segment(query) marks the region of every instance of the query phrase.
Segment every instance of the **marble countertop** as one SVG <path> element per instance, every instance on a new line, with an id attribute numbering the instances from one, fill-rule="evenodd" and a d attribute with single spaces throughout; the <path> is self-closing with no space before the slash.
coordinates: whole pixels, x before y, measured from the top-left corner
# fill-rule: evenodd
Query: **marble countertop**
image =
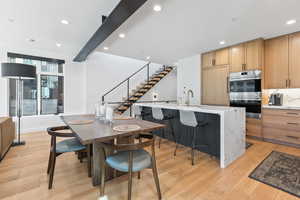
<path id="1" fill-rule="evenodd" d="M 284 106 L 286 105 L 281 106 L 277 106 L 267 105 L 263 105 L 262 108 L 275 109 L 285 109 L 296 110 L 300 110 L 300 107 L 294 106 Z"/>
<path id="2" fill-rule="evenodd" d="M 245 108 L 232 107 L 226 106 L 219 106 L 201 105 L 182 105 L 171 103 L 137 103 L 133 105 L 135 106 L 154 107 L 164 108 L 169 109 L 183 110 L 187 110 L 197 112 L 212 113 L 217 114 L 221 114 L 225 112 L 230 112 L 240 110 L 245 110 Z"/>

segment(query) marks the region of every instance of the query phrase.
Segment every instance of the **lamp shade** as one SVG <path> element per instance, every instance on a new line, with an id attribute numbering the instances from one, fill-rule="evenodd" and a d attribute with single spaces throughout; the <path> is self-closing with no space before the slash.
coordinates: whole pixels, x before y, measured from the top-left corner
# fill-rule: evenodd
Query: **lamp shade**
<path id="1" fill-rule="evenodd" d="M 2 63 L 1 66 L 2 77 L 17 79 L 21 78 L 22 79 L 32 79 L 36 78 L 36 67 L 32 65 L 23 64 L 17 63 Z"/>

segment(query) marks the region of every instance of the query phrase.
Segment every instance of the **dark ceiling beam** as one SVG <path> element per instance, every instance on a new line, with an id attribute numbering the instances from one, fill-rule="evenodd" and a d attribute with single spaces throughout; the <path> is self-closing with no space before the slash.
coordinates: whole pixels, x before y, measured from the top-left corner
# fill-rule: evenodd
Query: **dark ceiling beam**
<path id="1" fill-rule="evenodd" d="M 111 13 L 105 20 L 104 22 L 94 34 L 86 44 L 80 51 L 77 56 L 73 59 L 73 61 L 80 62 L 85 61 L 89 54 L 93 51 L 119 27 L 137 10 L 148 0 L 121 0 L 120 2 Z"/>

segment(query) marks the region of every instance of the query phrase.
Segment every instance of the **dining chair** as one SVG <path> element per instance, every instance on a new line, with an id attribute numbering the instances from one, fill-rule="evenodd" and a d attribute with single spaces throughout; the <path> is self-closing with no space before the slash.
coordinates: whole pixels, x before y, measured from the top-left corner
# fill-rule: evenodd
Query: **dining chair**
<path id="1" fill-rule="evenodd" d="M 208 125 L 208 123 L 204 121 L 200 121 L 198 122 L 196 118 L 195 112 L 192 111 L 180 110 L 180 121 L 183 126 L 184 128 L 185 126 L 185 131 L 192 134 L 191 149 L 191 155 L 192 165 L 194 165 L 194 152 L 195 148 L 200 147 L 205 147 L 209 149 L 209 145 L 207 144 L 201 144 L 197 143 L 197 134 L 201 134 L 201 133 L 198 128 L 202 128 Z M 176 145 L 175 154 L 176 154 L 177 147 Z M 181 137 L 183 136 L 183 133 L 182 132 Z"/>
<path id="2" fill-rule="evenodd" d="M 159 142 L 159 149 L 160 147 L 160 146 L 162 138 L 166 138 L 166 129 L 168 126 L 170 129 L 170 131 L 175 143 L 177 144 L 177 142 L 174 131 L 173 125 L 171 120 L 175 118 L 172 116 L 165 115 L 162 109 L 163 108 L 152 107 L 152 116 L 155 121 L 156 122 L 160 123 L 161 122 L 166 125 L 166 128 L 165 128 L 161 130 L 162 132 L 162 137 L 160 137 Z M 174 154 L 175 156 L 175 151 Z"/>
<path id="3" fill-rule="evenodd" d="M 137 143 L 125 144 L 110 144 L 102 143 L 102 150 L 105 157 L 105 162 L 102 162 L 101 171 L 101 176 L 100 197 L 104 196 L 105 180 L 105 173 L 106 165 L 118 171 L 127 172 L 129 176 L 128 179 L 128 200 L 131 200 L 132 192 L 132 178 L 133 172 L 139 172 L 144 169 L 148 168 L 152 168 L 155 183 L 158 195 L 158 199 L 161 200 L 162 197 L 160 187 L 158 175 L 156 164 L 155 151 L 155 136 L 148 134 L 141 134 L 138 136 L 142 139 Z M 105 154 L 105 148 L 117 153 L 107 156 Z M 151 146 L 151 154 L 143 148 Z M 136 138 L 133 135 L 132 139 Z"/>
<path id="4" fill-rule="evenodd" d="M 91 148 L 89 144 L 88 148 L 84 145 L 80 143 L 80 142 L 75 136 L 77 135 L 70 130 L 68 126 L 61 126 L 59 127 L 52 127 L 47 129 L 48 134 L 51 136 L 51 142 L 49 159 L 48 164 L 47 174 L 51 175 L 50 176 L 49 178 L 48 189 L 52 189 L 54 172 L 55 168 L 56 161 L 56 157 L 64 153 L 71 152 L 81 152 L 87 150 L 88 164 L 88 173 L 90 177 L 91 169 Z M 69 139 L 65 139 L 61 141 L 57 142 L 57 137 L 66 138 L 71 138 Z"/>

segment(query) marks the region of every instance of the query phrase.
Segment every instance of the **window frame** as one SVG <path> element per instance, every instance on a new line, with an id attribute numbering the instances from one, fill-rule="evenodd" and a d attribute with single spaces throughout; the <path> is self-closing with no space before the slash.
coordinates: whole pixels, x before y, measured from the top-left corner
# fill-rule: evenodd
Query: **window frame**
<path id="1" fill-rule="evenodd" d="M 56 59 L 42 57 L 25 55 L 21 54 L 17 54 L 8 52 L 7 57 L 8 55 L 8 62 L 15 62 L 15 59 L 18 58 L 24 59 L 35 60 L 43 62 L 50 62 L 58 64 L 58 67 L 62 66 L 62 73 L 57 72 L 42 72 L 41 65 L 40 66 L 36 66 L 36 70 L 37 88 L 37 114 L 33 115 L 26 115 L 26 116 L 22 114 L 23 117 L 27 117 L 48 116 L 54 116 L 62 114 L 66 113 L 65 112 L 65 61 Z M 63 77 L 63 112 L 61 113 L 47 114 L 41 114 L 42 110 L 41 105 L 42 107 L 41 88 L 41 76 L 44 76 L 42 75 L 48 76 L 52 76 Z M 8 79 L 8 112 L 10 116 L 10 83 Z M 16 112 L 14 116 L 11 117 L 16 117 Z M 17 100 L 16 103 L 17 105 Z M 22 111 L 23 113 L 23 108 Z"/>

